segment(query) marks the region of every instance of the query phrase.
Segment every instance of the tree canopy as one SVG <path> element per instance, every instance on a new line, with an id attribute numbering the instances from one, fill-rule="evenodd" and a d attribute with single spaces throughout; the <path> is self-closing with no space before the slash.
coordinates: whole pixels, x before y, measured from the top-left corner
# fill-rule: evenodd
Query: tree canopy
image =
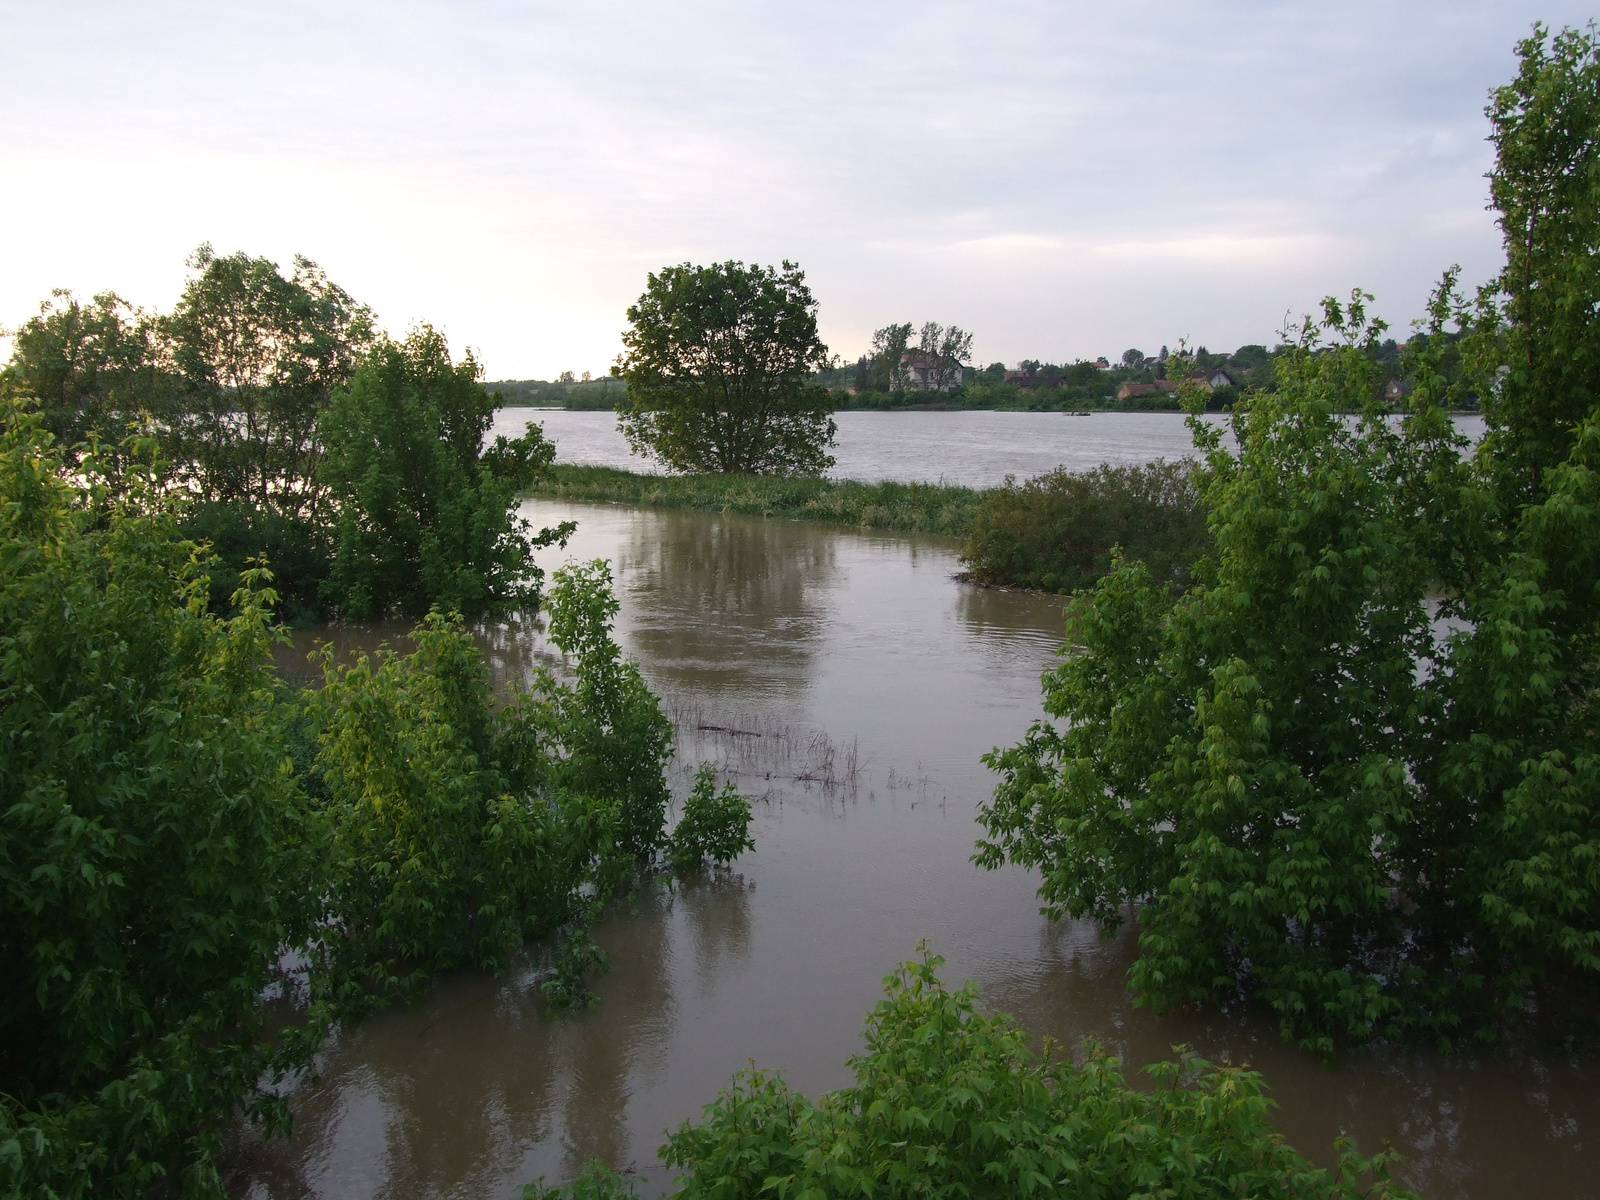
<path id="1" fill-rule="evenodd" d="M 652 456 L 673 470 L 693 473 L 818 474 L 833 463 L 827 452 L 836 431 L 827 392 L 810 379 L 829 359 L 817 332 L 816 304 L 798 266 L 785 260 L 780 269 L 732 261 L 703 266 L 680 264 L 650 275 L 645 293 L 627 311 L 629 325 L 615 369 L 627 381 L 628 396 L 618 411 L 618 424 L 636 452 Z"/>
<path id="2" fill-rule="evenodd" d="M 398 343 L 378 333 L 373 314 L 300 256 L 287 276 L 272 261 L 241 252 L 221 257 L 204 244 L 187 260 L 191 275 L 172 313 L 137 311 L 109 291 L 87 303 L 59 290 L 17 331 L 9 373 L 35 400 L 59 454 L 69 461 L 95 438 L 100 456 L 113 455 L 129 427 L 145 429 L 159 441 L 169 489 L 186 497 L 179 520 L 186 535 L 211 547 L 212 604 L 224 608 L 252 559 L 270 561 L 285 613 L 299 621 L 329 614 L 364 617 L 383 610 L 421 617 L 435 604 L 473 616 L 537 603 L 539 580 L 531 550 L 561 539 L 560 529 L 534 534 L 515 515 L 520 493 L 551 460 L 554 450 L 532 424 L 521 437 L 481 446 L 500 398 L 484 389 L 471 354 L 453 364 L 443 339 L 425 327 Z"/>

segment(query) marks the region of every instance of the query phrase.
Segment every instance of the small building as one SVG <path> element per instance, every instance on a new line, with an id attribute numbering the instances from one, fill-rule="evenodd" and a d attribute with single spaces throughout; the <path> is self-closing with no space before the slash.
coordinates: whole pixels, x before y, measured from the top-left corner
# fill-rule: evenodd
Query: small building
<path id="1" fill-rule="evenodd" d="M 1158 384 L 1134 382 L 1125 382 L 1118 390 L 1116 394 L 1118 400 L 1127 399 L 1140 396 L 1153 394 L 1163 389 Z M 1160 381 L 1161 384 L 1168 381 Z"/>
<path id="2" fill-rule="evenodd" d="M 952 391 L 962 383 L 964 371 L 959 363 L 944 362 L 939 356 L 918 350 L 909 350 L 900 355 L 899 378 L 902 388 L 907 391 L 923 390 Z"/>

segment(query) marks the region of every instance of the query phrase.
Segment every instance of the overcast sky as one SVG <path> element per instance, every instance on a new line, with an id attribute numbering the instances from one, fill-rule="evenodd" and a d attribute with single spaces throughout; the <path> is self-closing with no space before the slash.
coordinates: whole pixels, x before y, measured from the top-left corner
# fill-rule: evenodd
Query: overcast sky
<path id="1" fill-rule="evenodd" d="M 1206 3 L 1185 2 L 635 3 L 216 3 L 0 3 L 0 325 L 17 325 L 55 285 L 168 308 L 184 282 L 184 258 L 201 241 L 289 262 L 296 251 L 317 261 L 396 333 L 423 319 L 479 351 L 490 378 L 550 377 L 563 369 L 605 371 L 648 271 L 679 261 L 795 259 L 809 273 L 829 348 L 852 359 L 890 321 L 951 321 L 975 332 L 978 360 L 1069 360 L 1189 339 L 1217 350 L 1271 338 L 1287 314 L 1358 285 L 1378 295 L 1378 310 L 1403 329 L 1444 267 L 1460 262 L 1469 282 L 1493 273 L 1501 250 L 1486 200 L 1486 92 L 1514 71 L 1514 44 L 1534 22 L 1583 23 L 1591 10 L 1563 2 Z"/>

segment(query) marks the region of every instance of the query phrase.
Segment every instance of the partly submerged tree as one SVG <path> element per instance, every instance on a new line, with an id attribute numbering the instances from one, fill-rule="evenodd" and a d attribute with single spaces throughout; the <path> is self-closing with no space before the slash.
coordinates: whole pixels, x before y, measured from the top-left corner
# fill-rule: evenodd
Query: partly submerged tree
<path id="1" fill-rule="evenodd" d="M 821 472 L 833 462 L 827 451 L 836 430 L 827 391 L 809 377 L 827 364 L 827 350 L 817 334 L 815 302 L 799 268 L 786 260 L 780 269 L 732 261 L 704 266 L 678 265 L 649 276 L 647 290 L 627 312 L 630 325 L 614 371 L 627 380 L 628 394 L 617 420 L 635 452 L 652 456 L 675 471 L 706 473 L 804 474 Z"/>
<path id="2" fill-rule="evenodd" d="M 1410 411 L 1395 425 L 1382 402 L 1381 326 L 1335 304 L 1275 358 L 1275 392 L 1252 392 L 1231 416 L 1237 456 L 1196 418 L 1192 427 L 1207 460 L 1198 477 L 1214 549 L 1195 566 L 1196 587 L 1176 599 L 1136 563 L 1114 570 L 1069 616 L 1070 654 L 1046 680 L 1047 713 L 1021 744 L 989 757 L 1002 781 L 985 811 L 980 862 L 1036 865 L 1048 909 L 1115 922 L 1136 905 L 1142 950 L 1130 978 L 1143 1000 L 1160 1005 L 1253 998 L 1275 1009 L 1286 1035 L 1322 1047 L 1375 1036 L 1418 1036 L 1448 1042 L 1494 1031 L 1508 1016 L 1535 1006 L 1556 1021 L 1590 1008 L 1600 985 L 1600 765 L 1593 681 L 1600 672 L 1600 308 L 1592 250 L 1600 238 L 1600 43 L 1594 31 L 1538 31 L 1519 46 L 1522 70 L 1489 108 L 1499 155 L 1493 184 L 1509 261 L 1470 312 L 1453 302 L 1453 271 L 1433 298 L 1428 336 L 1409 347 Z M 1484 397 L 1489 434 L 1471 458 L 1442 407 L 1453 390 L 1451 315 L 1466 323 L 1464 384 Z"/>
<path id="3" fill-rule="evenodd" d="M 522 437 L 482 445 L 499 402 L 479 381 L 481 370 L 470 353 L 453 363 L 444 336 L 424 325 L 401 342 L 382 341 L 360 364 L 347 387 L 334 394 L 315 431 L 326 456 L 318 471 L 318 484 L 329 489 L 337 520 L 332 571 L 323 588 L 323 599 L 348 616 L 360 618 L 388 612 L 419 616 L 436 607 L 474 616 L 536 605 L 542 573 L 531 557 L 537 548 L 565 542 L 571 522 L 536 533 L 516 512 L 520 494 L 553 458 L 554 448 L 531 422 Z"/>

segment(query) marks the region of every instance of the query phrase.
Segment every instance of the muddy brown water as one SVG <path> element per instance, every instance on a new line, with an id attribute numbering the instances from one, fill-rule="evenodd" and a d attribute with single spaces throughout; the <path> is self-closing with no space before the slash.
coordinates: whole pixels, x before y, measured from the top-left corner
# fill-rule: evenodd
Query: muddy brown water
<path id="1" fill-rule="evenodd" d="M 247 1139 L 234 1160 L 235 1194 L 251 1197 L 511 1197 L 532 1178 L 567 1179 L 591 1156 L 637 1171 L 646 1194 L 671 1183 L 655 1156 L 663 1131 L 695 1116 L 749 1060 L 779 1070 L 808 1095 L 841 1085 L 883 978 L 926 937 L 953 981 L 976 980 L 987 1004 L 1072 1047 L 1093 1036 L 1132 1065 L 1170 1056 L 1175 1043 L 1264 1072 L 1280 1128 L 1301 1151 L 1326 1164 L 1341 1131 L 1370 1151 L 1387 1141 L 1406 1157 L 1397 1174 L 1427 1197 L 1600 1196 L 1600 1157 L 1588 1140 L 1600 1114 L 1591 1061 L 1527 1050 L 1452 1056 L 1381 1046 L 1324 1063 L 1281 1044 L 1271 1023 L 1213 1013 L 1154 1015 L 1131 1005 L 1123 985 L 1133 948 L 1127 935 L 1105 942 L 1087 925 L 1040 917 L 1029 872 L 971 867 L 976 808 L 992 787 L 979 755 L 1018 738 L 1039 710 L 1038 677 L 1059 646 L 1060 601 L 959 584 L 954 549 L 944 541 L 867 535 L 806 524 L 538 501 L 525 508 L 537 524 L 574 517 L 580 533 L 549 560 L 610 559 L 622 604 L 618 634 L 679 725 L 678 785 L 699 759 L 721 763 L 756 800 L 753 851 L 728 878 L 648 894 L 597 930 L 613 968 L 594 983 L 599 1008 L 557 1020 L 542 1009 L 532 964 L 498 978 L 468 975 L 441 980 L 417 1009 L 383 1015 L 337 1035 L 323 1054 L 319 1080 L 295 1091 L 295 1136 L 266 1146 Z M 487 631 L 486 643 L 500 678 L 517 676 L 544 653 L 536 627 Z M 402 635 L 398 626 L 314 630 L 347 650 Z"/>

